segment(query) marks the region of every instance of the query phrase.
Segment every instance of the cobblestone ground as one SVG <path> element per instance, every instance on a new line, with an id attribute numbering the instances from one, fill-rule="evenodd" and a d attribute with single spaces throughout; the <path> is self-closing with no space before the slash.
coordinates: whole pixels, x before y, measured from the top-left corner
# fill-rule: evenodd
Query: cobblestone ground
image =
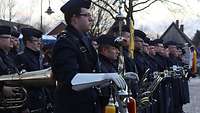
<path id="1" fill-rule="evenodd" d="M 190 103 L 189 103 L 185 105 L 184 106 L 183 108 L 186 113 L 200 113 L 200 78 L 198 77 L 194 78 L 192 78 L 189 82 L 190 98 Z"/>

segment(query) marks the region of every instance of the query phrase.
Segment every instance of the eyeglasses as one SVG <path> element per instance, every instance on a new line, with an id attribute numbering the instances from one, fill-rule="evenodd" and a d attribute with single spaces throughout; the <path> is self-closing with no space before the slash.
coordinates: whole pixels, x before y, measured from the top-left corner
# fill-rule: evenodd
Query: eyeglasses
<path id="1" fill-rule="evenodd" d="M 92 15 L 89 13 L 80 13 L 79 16 L 91 17 Z"/>

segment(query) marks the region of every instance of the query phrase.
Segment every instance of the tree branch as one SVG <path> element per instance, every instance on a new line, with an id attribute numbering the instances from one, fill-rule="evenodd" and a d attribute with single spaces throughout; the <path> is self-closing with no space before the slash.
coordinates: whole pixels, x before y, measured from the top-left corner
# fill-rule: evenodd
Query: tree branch
<path id="1" fill-rule="evenodd" d="M 101 0 L 102 2 L 110 8 L 111 8 L 111 9 L 113 12 L 118 13 L 109 3 L 103 0 Z"/>
<path id="2" fill-rule="evenodd" d="M 98 10 L 98 14 L 96 24 L 95 24 L 92 32 L 94 33 L 96 29 L 97 28 L 98 30 L 97 26 L 98 28 L 100 24 L 99 24 L 102 19 L 101 16 L 104 16 L 102 14 L 102 10 L 101 8 L 99 12 Z"/>
<path id="3" fill-rule="evenodd" d="M 124 9 L 126 13 L 130 12 L 128 10 L 128 5 L 127 7 L 126 3 L 124 3 Z"/>
<path id="4" fill-rule="evenodd" d="M 92 3 L 100 8 L 101 8 L 110 14 L 113 19 L 115 19 L 115 16 L 107 9 L 92 1 L 91 0 Z"/>
<path id="5" fill-rule="evenodd" d="M 137 10 L 133 10 L 133 12 L 137 12 L 143 10 L 147 8 L 157 1 L 159 0 L 155 0 L 153 1 L 146 6 L 142 8 Z"/>
<path id="6" fill-rule="evenodd" d="M 171 3 L 180 7 L 184 7 L 183 6 L 175 2 L 167 0 L 163 1 L 164 0 L 159 0 L 162 2 L 167 2 Z"/>
<path id="7" fill-rule="evenodd" d="M 132 6 L 135 7 L 139 5 L 144 4 L 150 1 L 151 0 L 146 0 L 146 1 L 138 3 Z"/>

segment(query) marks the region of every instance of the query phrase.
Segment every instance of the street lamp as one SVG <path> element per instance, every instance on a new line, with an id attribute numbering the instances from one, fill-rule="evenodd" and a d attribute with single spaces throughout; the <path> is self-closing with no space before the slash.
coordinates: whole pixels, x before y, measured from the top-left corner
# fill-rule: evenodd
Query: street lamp
<path id="1" fill-rule="evenodd" d="M 42 16 L 43 10 L 42 11 L 43 4 L 43 0 L 41 0 L 41 17 L 40 30 L 43 31 L 43 14 Z M 50 0 L 49 1 L 49 6 L 47 10 L 47 11 L 44 12 L 47 13 L 49 15 L 50 15 L 55 12 L 51 9 L 50 4 Z"/>
<path id="2" fill-rule="evenodd" d="M 49 6 L 47 10 L 47 11 L 44 12 L 47 13 L 49 15 L 50 15 L 55 12 L 51 9 L 50 4 L 50 0 L 49 1 Z"/>

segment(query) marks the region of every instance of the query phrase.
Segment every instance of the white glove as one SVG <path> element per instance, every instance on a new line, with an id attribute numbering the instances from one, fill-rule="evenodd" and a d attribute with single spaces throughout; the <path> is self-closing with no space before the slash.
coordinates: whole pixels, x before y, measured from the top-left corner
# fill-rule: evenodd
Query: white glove
<path id="1" fill-rule="evenodd" d="M 120 88 L 125 90 L 127 87 L 127 86 L 126 82 L 122 76 L 117 73 L 104 73 L 106 74 L 105 79 L 111 80 Z"/>
<path id="2" fill-rule="evenodd" d="M 108 83 L 109 80 L 112 80 L 118 87 L 122 89 L 126 89 L 127 87 L 127 85 L 125 81 L 122 76 L 121 76 L 116 73 L 78 73 L 78 75 L 77 73 L 71 81 L 72 86 L 72 90 L 73 89 L 77 91 L 78 91 L 89 88 L 95 86 L 100 86 L 104 84 Z"/>

